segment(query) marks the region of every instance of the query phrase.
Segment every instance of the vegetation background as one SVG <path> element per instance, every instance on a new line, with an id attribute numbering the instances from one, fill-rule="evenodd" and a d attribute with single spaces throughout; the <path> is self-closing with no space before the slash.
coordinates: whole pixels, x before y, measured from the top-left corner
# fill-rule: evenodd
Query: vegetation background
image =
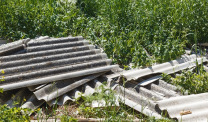
<path id="1" fill-rule="evenodd" d="M 184 48 L 188 46 L 189 48 L 193 43 L 200 42 L 205 42 L 208 37 L 208 0 L 78 0 L 74 3 L 67 0 L 0 0 L 0 37 L 12 40 L 16 40 L 24 38 L 32 38 L 46 35 L 56 37 L 60 37 L 72 35 L 74 36 L 81 35 L 92 41 L 92 43 L 96 44 L 103 48 L 110 58 L 112 58 L 114 62 L 119 64 L 125 68 L 128 68 L 129 64 L 132 63 L 134 67 L 141 66 L 148 66 L 156 62 L 164 62 L 178 57 L 184 53 Z"/>

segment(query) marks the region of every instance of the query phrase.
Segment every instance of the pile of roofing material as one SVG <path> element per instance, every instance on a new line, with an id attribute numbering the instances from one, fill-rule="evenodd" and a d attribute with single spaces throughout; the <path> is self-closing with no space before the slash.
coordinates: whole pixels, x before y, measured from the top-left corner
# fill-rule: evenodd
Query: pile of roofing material
<path id="1" fill-rule="evenodd" d="M 160 115 L 164 112 L 167 112 L 168 116 L 174 119 L 187 121 L 194 120 L 207 120 L 207 107 L 199 107 L 201 104 L 206 106 L 207 98 L 207 93 L 194 95 L 183 96 L 177 87 L 161 80 L 161 73 L 165 73 L 169 74 L 178 73 L 183 70 L 192 68 L 196 66 L 196 61 L 199 63 L 207 62 L 206 57 L 199 57 L 195 55 L 184 55 L 179 59 L 168 62 L 143 69 L 135 69 L 121 72 L 117 65 L 110 65 L 111 60 L 107 59 L 107 56 L 81 37 L 74 37 L 56 38 L 43 37 L 33 40 L 27 39 L 0 46 L 0 51 L 1 71 L 5 74 L 0 74 L 3 78 L 0 87 L 4 89 L 4 94 L 0 94 L 0 104 L 8 104 L 9 107 L 18 106 L 34 109 L 46 102 L 51 106 L 55 104 L 61 105 L 65 104 L 68 100 L 73 101 L 80 96 L 80 93 L 84 93 L 81 95 L 89 95 L 93 94 L 103 81 L 108 81 L 114 91 L 115 90 L 121 101 L 128 106 L 148 116 L 153 116 L 157 118 L 164 118 Z M 191 114 L 180 115 L 180 111 L 191 112 Z M 17 100 L 22 104 L 12 104 Z M 110 71 L 112 72 L 109 76 L 105 73 Z M 122 86 L 123 82 L 125 82 L 125 86 Z M 206 65 L 204 69 L 208 69 Z M 13 98 L 12 94 L 16 94 Z"/>
<path id="2" fill-rule="evenodd" d="M 161 113 L 167 113 L 170 118 L 176 119 L 179 121 L 192 121 L 193 119 L 198 120 L 202 119 L 207 120 L 208 113 L 207 115 L 208 107 L 198 107 L 200 103 L 207 104 L 205 97 L 208 97 L 207 94 L 203 94 L 183 96 L 181 93 L 179 88 L 166 82 L 161 79 L 161 73 L 173 74 L 180 74 L 180 71 L 193 68 L 196 66 L 196 60 L 200 64 L 205 62 L 206 64 L 207 60 L 205 57 L 199 57 L 195 55 L 183 55 L 182 58 L 168 62 L 143 69 L 136 69 L 117 73 L 107 76 L 109 81 L 114 83 L 112 86 L 113 89 L 116 90 L 120 97 L 126 105 L 131 107 L 140 112 L 148 116 L 153 116 L 157 118 L 163 118 Z M 193 111 L 189 114 L 180 115 L 180 112 L 184 110 L 185 111 Z M 125 86 L 123 86 L 123 82 L 125 82 Z M 188 99 L 191 101 L 187 102 L 187 100 Z M 201 114 L 200 111 L 204 111 Z"/>
<path id="3" fill-rule="evenodd" d="M 34 109 L 40 106 L 45 101 L 49 103 L 55 99 L 77 88 L 82 85 L 86 84 L 107 72 L 112 71 L 118 69 L 118 65 L 110 65 L 112 61 L 106 57 L 108 56 L 104 53 L 101 53 L 100 49 L 95 49 L 95 47 L 81 37 L 50 38 L 46 37 L 42 37 L 34 40 L 25 39 L 27 40 L 22 40 L 1 46 L 0 48 L 1 54 L 0 60 L 1 64 L 0 66 L 1 72 L 2 82 L 0 82 L 0 88 L 4 89 L 4 94 L 0 94 L 1 95 L 0 100 L 1 104 L 7 104 L 11 107 L 14 107 L 13 102 L 19 100 L 20 100 L 21 106 L 24 102 L 23 107 L 26 107 Z M 10 96 L 15 93 L 15 97 Z M 23 101 L 25 97 L 26 101 Z"/>

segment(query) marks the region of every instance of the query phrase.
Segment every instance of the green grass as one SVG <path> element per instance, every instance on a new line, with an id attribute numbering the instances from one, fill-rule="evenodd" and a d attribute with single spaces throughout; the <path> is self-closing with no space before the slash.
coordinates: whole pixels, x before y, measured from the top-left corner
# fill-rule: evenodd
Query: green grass
<path id="1" fill-rule="evenodd" d="M 0 7 L 0 37 L 2 37 L 13 40 L 17 40 L 23 38 L 33 38 L 37 36 L 42 36 L 46 35 L 55 37 L 59 37 L 71 35 L 81 35 L 93 41 L 91 42 L 102 47 L 108 55 L 114 62 L 119 64 L 125 68 L 127 68 L 130 62 L 135 66 L 148 66 L 155 62 L 164 62 L 178 57 L 185 52 L 183 47 L 190 46 L 195 42 L 194 35 L 198 35 L 196 38 L 198 42 L 206 42 L 208 29 L 208 1 L 206 0 L 157 0 L 82 0 L 78 0 L 76 4 L 72 4 L 68 2 L 61 2 L 58 0 L 29 0 L 31 1 L 23 0 L 1 0 Z"/>

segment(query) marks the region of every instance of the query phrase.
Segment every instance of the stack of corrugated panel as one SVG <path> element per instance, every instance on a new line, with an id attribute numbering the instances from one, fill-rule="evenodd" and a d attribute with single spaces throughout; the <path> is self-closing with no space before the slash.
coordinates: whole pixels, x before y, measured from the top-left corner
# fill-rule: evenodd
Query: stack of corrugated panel
<path id="1" fill-rule="evenodd" d="M 38 97 L 38 100 L 42 100 L 49 101 L 54 99 L 68 92 L 69 91 L 86 83 L 113 69 L 117 69 L 119 65 L 111 65 L 111 60 L 107 58 L 107 55 L 94 47 L 93 45 L 90 45 L 89 41 L 85 40 L 81 37 L 66 37 L 64 38 L 51 38 L 31 40 L 25 44 L 25 53 L 16 54 L 5 56 L 0 57 L 1 64 L 0 65 L 2 80 L 0 83 L 0 87 L 5 91 L 20 89 L 25 92 L 24 88 L 27 87 Z M 30 93 L 25 94 L 29 100 L 29 96 L 34 94 L 28 94 Z M 46 98 L 41 98 L 41 94 L 45 94 Z M 52 90 L 51 87 L 57 88 L 56 90 Z M 5 102 L 9 102 L 4 100 L 0 100 Z M 48 94 L 51 98 L 49 100 Z M 42 92 L 38 92 L 39 89 Z M 59 93 L 57 96 L 57 91 Z M 26 92 L 28 89 L 26 88 Z"/>

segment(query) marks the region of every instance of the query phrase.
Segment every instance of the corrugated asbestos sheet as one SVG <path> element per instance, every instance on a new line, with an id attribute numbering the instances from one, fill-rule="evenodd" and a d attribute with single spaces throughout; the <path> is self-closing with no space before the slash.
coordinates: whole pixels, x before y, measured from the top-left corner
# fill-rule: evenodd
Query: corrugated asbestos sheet
<path id="1" fill-rule="evenodd" d="M 126 105 L 131 107 L 140 112 L 148 116 L 153 116 L 157 118 L 164 118 L 160 115 L 166 110 L 170 113 L 170 118 L 176 119 L 180 121 L 181 119 L 174 115 L 172 117 L 171 114 L 176 109 L 178 115 L 184 109 L 180 109 L 180 107 L 183 108 L 189 107 L 189 110 L 198 109 L 196 115 L 192 114 L 185 116 L 184 114 L 184 120 L 191 121 L 195 117 L 197 121 L 201 117 L 208 114 L 203 113 L 199 114 L 199 111 L 208 111 L 208 107 L 201 107 L 197 108 L 196 104 L 197 105 L 201 98 L 202 100 L 204 99 L 199 97 L 196 100 L 192 95 L 184 97 L 184 100 L 179 103 L 179 101 L 174 107 L 174 101 L 171 101 L 175 99 L 179 100 L 183 100 L 177 98 L 183 98 L 179 88 L 168 83 L 160 79 L 161 78 L 160 73 L 174 74 L 180 74 L 180 70 L 189 69 L 195 67 L 196 60 L 200 64 L 208 60 L 204 57 L 199 57 L 195 55 L 183 55 L 182 58 L 161 64 L 150 67 L 143 69 L 136 69 L 117 73 L 107 76 L 109 81 L 113 82 L 112 88 L 117 91 L 120 97 Z M 194 99 L 187 102 L 187 107 L 185 99 L 187 98 Z M 207 104 L 207 101 L 203 100 L 202 103 Z M 167 101 L 167 106 L 163 105 Z M 123 82 L 126 82 L 124 87 Z M 160 106 L 157 106 L 159 102 Z"/>
<path id="2" fill-rule="evenodd" d="M 30 108 L 34 109 L 38 107 L 45 102 L 51 102 L 55 99 L 81 86 L 86 84 L 96 78 L 110 71 L 118 69 L 118 65 L 110 65 L 112 61 L 106 57 L 108 56 L 104 53 L 101 53 L 100 49 L 95 49 L 94 46 L 89 44 L 89 41 L 85 40 L 81 37 L 74 37 L 56 38 L 43 37 L 33 40 L 22 40 L 1 46 L 2 55 L 0 58 L 1 63 L 0 68 L 3 73 L 1 73 L 2 80 L 3 80 L 0 84 L 0 88 L 4 89 L 4 94 L 1 94 L 0 102 L 3 104 L 5 103 L 12 107 L 14 101 L 20 101 L 21 104 L 24 103 L 22 107 L 26 106 Z M 14 97 L 10 96 L 15 93 Z M 24 98 L 28 101 L 25 102 L 23 98 Z"/>
<path id="3" fill-rule="evenodd" d="M 48 38 L 50 37 L 44 36 L 33 40 L 27 39 L 0 46 L 0 60 L 1 62 L 0 69 L 5 73 L 1 75 L 5 81 L 0 82 L 0 88 L 4 89 L 4 94 L 0 94 L 0 103 L 7 104 L 11 107 L 18 106 L 34 109 L 41 106 L 45 102 L 51 106 L 56 104 L 61 105 L 65 104 L 68 101 L 73 101 L 82 95 L 91 95 L 95 92 L 100 92 L 96 89 L 102 85 L 102 81 L 108 81 L 108 87 L 116 91 L 116 93 L 122 102 L 128 106 L 148 116 L 153 116 L 156 118 L 164 118 L 160 114 L 167 112 L 169 117 L 181 121 L 207 121 L 208 111 L 207 101 L 208 95 L 206 93 L 195 95 L 189 95 L 185 96 L 180 93 L 180 88 L 179 88 L 161 80 L 161 73 L 174 74 L 180 74 L 180 71 L 192 68 L 196 66 L 196 60 L 199 64 L 207 62 L 207 58 L 194 55 L 184 55 L 179 59 L 142 69 L 135 69 L 127 71 L 123 71 L 116 65 L 110 65 L 111 61 L 107 58 L 106 54 L 97 49 L 87 41 L 80 37 Z M 192 113 L 180 116 L 180 111 L 191 111 Z M 13 104 L 15 101 L 19 101 L 19 104 Z M 105 74 L 111 70 L 111 74 Z M 208 67 L 204 65 L 206 71 Z"/>

